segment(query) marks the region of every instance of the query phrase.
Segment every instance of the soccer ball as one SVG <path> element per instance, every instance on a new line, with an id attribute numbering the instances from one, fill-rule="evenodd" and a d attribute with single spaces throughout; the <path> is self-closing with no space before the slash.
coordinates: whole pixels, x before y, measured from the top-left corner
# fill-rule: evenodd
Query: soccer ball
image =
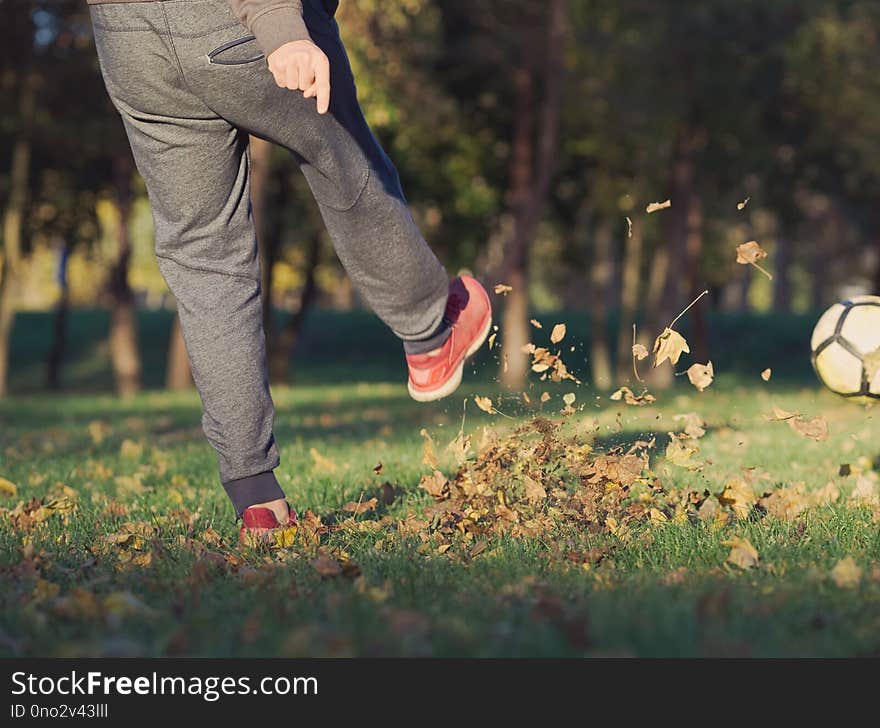
<path id="1" fill-rule="evenodd" d="M 835 304 L 824 313 L 816 325 L 811 339 L 812 363 L 819 378 L 833 392 L 858 402 L 874 402 L 880 400 L 880 297 L 863 295 Z"/>

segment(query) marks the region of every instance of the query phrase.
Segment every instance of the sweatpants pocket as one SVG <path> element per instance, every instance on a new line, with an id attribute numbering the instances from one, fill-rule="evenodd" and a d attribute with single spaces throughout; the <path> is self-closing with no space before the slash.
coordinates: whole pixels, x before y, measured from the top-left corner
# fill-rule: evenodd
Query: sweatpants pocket
<path id="1" fill-rule="evenodd" d="M 251 63 L 262 60 L 265 56 L 258 46 L 254 35 L 247 35 L 242 37 L 223 43 L 207 53 L 209 62 L 218 65 L 239 65 Z"/>

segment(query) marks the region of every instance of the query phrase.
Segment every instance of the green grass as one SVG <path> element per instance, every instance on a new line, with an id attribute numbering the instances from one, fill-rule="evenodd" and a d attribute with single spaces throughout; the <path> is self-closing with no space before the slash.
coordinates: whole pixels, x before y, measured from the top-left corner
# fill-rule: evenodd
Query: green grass
<path id="1" fill-rule="evenodd" d="M 580 410 L 571 418 L 597 452 L 657 436 L 650 467 L 665 489 L 720 492 L 726 481 L 758 468 L 757 494 L 803 481 L 809 490 L 836 483 L 841 498 L 785 521 L 758 511 L 720 527 L 696 519 L 664 523 L 636 520 L 629 541 L 620 540 L 600 524 L 562 525 L 535 539 L 487 534 L 483 552 L 469 556 L 475 540 L 453 539 L 442 554 L 428 528 L 425 540 L 397 532 L 399 520 L 422 515 L 432 500 L 417 484 L 424 473 L 421 429 L 426 427 L 437 444 L 442 470 L 451 476 L 457 467 L 442 449 L 459 432 L 463 396 L 494 393 L 485 376 L 466 380 L 458 397 L 431 406 L 410 402 L 400 380 L 345 383 L 346 377 L 305 372 L 294 387 L 275 388 L 281 481 L 301 514 L 310 509 L 332 524 L 344 521 L 343 504 L 378 496 L 379 507 L 322 536 L 320 549 L 350 564 L 339 576 L 323 576 L 313 567 L 317 552 L 300 531 L 288 549 L 240 550 L 232 512 L 217 482 L 213 454 L 201 436 L 197 395 L 148 392 L 124 403 L 107 394 L 20 395 L 0 403 L 0 475 L 18 485 L 18 495 L 0 499 L 0 655 L 358 656 L 363 655 L 572 656 L 595 655 L 660 656 L 877 655 L 880 651 L 880 509 L 850 500 L 859 472 L 872 483 L 880 449 L 880 426 L 873 411 L 842 401 L 797 377 L 764 383 L 756 375 L 728 375 L 702 395 L 685 385 L 661 394 L 654 407 L 634 408 L 616 404 L 586 386 L 576 389 Z M 666 433 L 682 428 L 675 414 L 698 411 L 709 425 L 699 444 L 703 469 L 694 473 L 665 462 Z M 832 434 L 826 443 L 803 439 L 784 423 L 767 420 L 773 406 L 826 417 Z M 60 496 L 73 510 L 47 510 L 43 521 L 29 525 L 9 513 L 34 498 L 50 506 Z M 726 562 L 733 537 L 746 537 L 759 552 L 758 565 L 745 571 Z M 484 425 L 508 432 L 514 423 L 468 405 L 464 428 L 478 438 Z M 830 570 L 848 556 L 862 569 L 856 587 L 837 586 Z M 124 523 L 140 524 L 148 538 L 112 545 L 104 539 L 125 529 Z M 567 386 L 555 386 L 543 413 L 557 418 Z M 599 549 L 605 557 L 588 569 L 568 553 Z M 498 406 L 508 415 L 530 417 L 511 397 Z M 396 498 L 385 505 L 382 484 L 391 484 Z M 840 475 L 844 462 L 854 474 Z"/>

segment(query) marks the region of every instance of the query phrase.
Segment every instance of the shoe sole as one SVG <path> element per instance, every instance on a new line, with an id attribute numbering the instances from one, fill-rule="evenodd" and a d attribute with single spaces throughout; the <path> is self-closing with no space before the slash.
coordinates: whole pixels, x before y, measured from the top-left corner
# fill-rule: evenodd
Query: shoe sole
<path id="1" fill-rule="evenodd" d="M 473 345 L 469 348 L 459 365 L 447 381 L 438 388 L 428 391 L 421 391 L 413 388 L 412 381 L 408 382 L 408 390 L 411 397 L 417 402 L 430 402 L 439 400 L 453 394 L 461 384 L 465 365 L 479 350 L 487 339 L 492 326 L 492 319 L 490 315 L 483 329 Z"/>

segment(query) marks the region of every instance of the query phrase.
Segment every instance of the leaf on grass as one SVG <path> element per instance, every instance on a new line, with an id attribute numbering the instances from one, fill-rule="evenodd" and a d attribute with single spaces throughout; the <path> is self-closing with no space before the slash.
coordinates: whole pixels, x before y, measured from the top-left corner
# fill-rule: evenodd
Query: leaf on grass
<path id="1" fill-rule="evenodd" d="M 632 355 L 639 361 L 646 359 L 649 355 L 647 348 L 641 344 L 636 344 L 632 346 Z"/>
<path id="2" fill-rule="evenodd" d="M 663 202 L 657 202 L 651 203 L 647 206 L 646 210 L 647 214 L 652 214 L 659 211 L 671 208 L 672 205 L 671 200 L 667 200 Z"/>
<path id="3" fill-rule="evenodd" d="M 541 484 L 532 478 L 526 475 L 524 478 L 525 490 L 526 499 L 531 502 L 539 502 L 545 500 L 547 496 L 547 492 Z"/>
<path id="4" fill-rule="evenodd" d="M 510 286 L 505 284 L 497 284 L 494 288 L 494 292 L 499 295 L 506 295 L 514 289 Z"/>
<path id="5" fill-rule="evenodd" d="M 723 545 L 731 547 L 731 552 L 727 557 L 726 562 L 743 569 L 750 569 L 757 565 L 759 557 L 757 550 L 754 547 L 747 539 L 740 537 L 735 537 L 722 543 Z"/>
<path id="6" fill-rule="evenodd" d="M 668 359 L 672 365 L 676 365 L 682 353 L 689 353 L 690 350 L 686 340 L 677 331 L 667 327 L 655 341 L 653 349 L 655 356 L 654 367 L 657 367 Z"/>
<path id="7" fill-rule="evenodd" d="M 556 344 L 563 340 L 566 334 L 567 329 L 565 323 L 561 323 L 555 325 L 551 333 L 550 338 L 551 343 Z"/>
<path id="8" fill-rule="evenodd" d="M 538 329 L 542 329 L 543 328 L 541 323 L 535 319 L 531 319 L 530 322 L 532 326 Z"/>
<path id="9" fill-rule="evenodd" d="M 752 487 L 741 479 L 735 478 L 727 482 L 722 492 L 717 495 L 718 501 L 723 505 L 730 506 L 738 519 L 746 519 L 757 501 L 758 500 Z"/>
<path id="10" fill-rule="evenodd" d="M 474 398 L 475 402 L 480 409 L 490 414 L 496 413 L 491 399 L 487 397 L 475 396 Z"/>
<path id="11" fill-rule="evenodd" d="M 636 406 L 643 406 L 651 404 L 657 400 L 653 395 L 646 391 L 642 395 L 636 396 L 630 388 L 624 386 L 619 389 L 610 395 L 610 399 L 614 401 L 619 401 L 623 400 L 627 405 Z"/>
<path id="12" fill-rule="evenodd" d="M 769 367 L 762 371 L 761 376 L 763 380 L 763 381 L 768 382 L 771 378 L 772 374 L 772 370 Z"/>
<path id="13" fill-rule="evenodd" d="M 737 254 L 736 258 L 736 262 L 742 265 L 751 265 L 760 270 L 770 281 L 774 277 L 757 262 L 767 257 L 767 252 L 755 241 L 750 241 L 740 245 L 736 249 Z"/>
<path id="14" fill-rule="evenodd" d="M 850 589 L 857 587 L 861 581 L 862 571 L 851 555 L 837 562 L 837 563 L 831 570 L 830 575 L 837 587 Z"/>
<path id="15" fill-rule="evenodd" d="M 8 497 L 15 497 L 18 493 L 17 487 L 14 483 L 7 479 L 0 477 L 0 495 Z"/>
<path id="16" fill-rule="evenodd" d="M 322 555 L 310 563 L 312 567 L 320 576 L 327 578 L 336 577 L 342 573 L 342 565 L 336 560 L 324 555 Z"/>
<path id="17" fill-rule="evenodd" d="M 689 380 L 698 391 L 702 392 L 711 385 L 714 379 L 714 372 L 713 363 L 710 361 L 705 365 L 697 363 L 693 364 L 687 371 L 687 375 Z"/>
<path id="18" fill-rule="evenodd" d="M 860 475 L 857 480 L 856 485 L 851 494 L 850 499 L 858 503 L 875 506 L 880 504 L 880 494 L 878 494 L 878 489 L 877 484 L 868 477 Z"/>
<path id="19" fill-rule="evenodd" d="M 357 515 L 373 510 L 377 507 L 378 501 L 376 497 L 373 497 L 366 501 L 350 502 L 346 503 L 343 507 L 344 511 Z"/>
<path id="20" fill-rule="evenodd" d="M 125 439 L 120 446 L 120 456 L 127 459 L 136 459 L 142 456 L 143 449 L 143 445 L 135 442 L 129 439 Z"/>

